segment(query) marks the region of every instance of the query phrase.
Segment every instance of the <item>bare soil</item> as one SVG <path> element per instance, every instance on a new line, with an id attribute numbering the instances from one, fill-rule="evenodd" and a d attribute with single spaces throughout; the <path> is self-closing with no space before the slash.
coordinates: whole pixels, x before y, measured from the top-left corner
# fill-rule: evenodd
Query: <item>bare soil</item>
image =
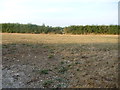
<path id="1" fill-rule="evenodd" d="M 114 88 L 119 86 L 117 85 L 118 75 L 117 68 L 118 64 L 118 47 L 116 43 L 109 43 L 105 42 L 107 43 L 93 43 L 88 44 L 84 43 L 64 43 L 60 44 L 60 43 L 53 44 L 37 43 L 39 44 L 27 43 L 3 43 L 2 47 L 2 61 L 3 69 L 2 67 L 3 75 L 3 80 L 2 82 L 3 88 Z M 4 41 L 4 36 L 3 39 Z"/>

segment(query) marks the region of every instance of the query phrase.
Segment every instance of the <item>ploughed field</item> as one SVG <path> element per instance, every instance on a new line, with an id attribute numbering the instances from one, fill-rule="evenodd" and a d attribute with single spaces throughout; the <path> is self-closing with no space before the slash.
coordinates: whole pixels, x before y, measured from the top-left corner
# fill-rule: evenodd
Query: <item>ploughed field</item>
<path id="1" fill-rule="evenodd" d="M 36 34 L 18 34 L 2 33 L 2 61 L 3 69 L 2 67 L 3 77 L 2 82 L 3 88 L 107 88 L 105 87 L 110 88 L 118 87 L 117 82 L 118 78 L 118 72 L 117 68 L 118 64 L 118 36 L 116 35 L 68 35 Z"/>

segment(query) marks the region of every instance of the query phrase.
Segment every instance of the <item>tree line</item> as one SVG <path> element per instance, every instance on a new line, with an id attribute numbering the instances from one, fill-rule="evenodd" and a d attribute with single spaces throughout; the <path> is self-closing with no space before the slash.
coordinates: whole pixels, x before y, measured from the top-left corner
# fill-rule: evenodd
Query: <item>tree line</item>
<path id="1" fill-rule="evenodd" d="M 33 24 L 26 24 L 12 23 L 3 23 L 2 26 L 2 32 L 5 33 L 3 32 L 10 33 L 32 33 L 36 34 L 43 33 L 47 34 L 50 33 L 59 34 L 63 34 L 61 33 L 63 29 L 64 28 L 58 27 L 45 26 L 45 24 L 44 24 L 40 26 Z"/>
<path id="2" fill-rule="evenodd" d="M 118 34 L 118 25 L 98 25 L 100 26 L 96 25 L 93 25 L 89 26 L 91 25 L 88 25 L 84 26 L 73 26 L 65 27 L 64 29 L 65 33 L 74 34 Z"/>
<path id="3" fill-rule="evenodd" d="M 42 33 L 49 34 L 47 33 L 60 34 L 119 34 L 118 30 L 119 31 L 118 25 L 85 25 L 87 26 L 78 25 L 76 26 L 74 25 L 66 27 L 62 28 L 64 27 L 57 27 L 47 26 L 44 24 L 40 26 L 40 25 L 31 24 L 27 24 L 11 23 L 2 23 L 2 32 L 5 33 L 33 33 L 38 34 Z"/>

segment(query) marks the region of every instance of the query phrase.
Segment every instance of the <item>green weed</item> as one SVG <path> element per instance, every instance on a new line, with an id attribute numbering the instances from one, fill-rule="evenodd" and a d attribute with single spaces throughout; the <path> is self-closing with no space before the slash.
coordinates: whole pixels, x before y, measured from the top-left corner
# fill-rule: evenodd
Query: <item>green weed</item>
<path id="1" fill-rule="evenodd" d="M 48 58 L 53 58 L 55 56 L 53 55 L 49 55 Z"/>
<path id="2" fill-rule="evenodd" d="M 53 82 L 54 81 L 48 80 L 44 82 L 43 85 L 45 87 L 46 87 L 50 86 Z"/>
<path id="3" fill-rule="evenodd" d="M 66 67 L 61 67 L 58 72 L 64 74 L 67 70 L 68 72 L 68 68 Z"/>

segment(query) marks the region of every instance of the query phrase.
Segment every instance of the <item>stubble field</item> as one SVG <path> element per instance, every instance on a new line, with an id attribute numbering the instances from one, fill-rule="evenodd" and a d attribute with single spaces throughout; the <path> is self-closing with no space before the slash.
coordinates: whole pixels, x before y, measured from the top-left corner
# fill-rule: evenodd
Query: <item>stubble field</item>
<path id="1" fill-rule="evenodd" d="M 118 77 L 117 67 L 118 65 L 118 35 L 65 35 L 43 34 L 18 34 L 2 33 L 2 61 L 3 69 L 2 67 L 3 77 L 3 88 L 57 88 L 111 88 L 118 87 L 117 83 Z"/>

